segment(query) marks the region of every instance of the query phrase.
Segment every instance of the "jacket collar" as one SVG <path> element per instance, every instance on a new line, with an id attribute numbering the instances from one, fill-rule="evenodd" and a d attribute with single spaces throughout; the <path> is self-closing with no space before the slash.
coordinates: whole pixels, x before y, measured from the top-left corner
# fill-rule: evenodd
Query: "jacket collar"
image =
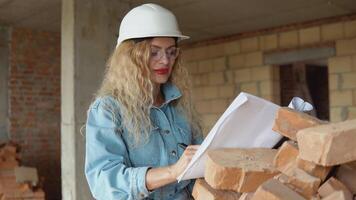
<path id="1" fill-rule="evenodd" d="M 181 97 L 182 95 L 178 88 L 176 86 L 169 82 L 165 83 L 166 84 L 161 85 L 161 89 L 164 96 L 165 101 L 164 104 L 167 104 L 172 101 Z"/>

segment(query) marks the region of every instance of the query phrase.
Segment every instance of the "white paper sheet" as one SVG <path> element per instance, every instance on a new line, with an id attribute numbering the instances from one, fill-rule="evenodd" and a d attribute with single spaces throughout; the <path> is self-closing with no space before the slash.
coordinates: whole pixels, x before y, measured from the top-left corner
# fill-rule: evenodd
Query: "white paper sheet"
<path id="1" fill-rule="evenodd" d="M 288 107 L 289 107 L 296 110 L 301 111 L 309 111 L 313 110 L 313 106 L 310 103 L 306 102 L 302 99 L 298 97 L 294 97 L 291 101 Z"/>
<path id="2" fill-rule="evenodd" d="M 272 128 L 276 113 L 280 107 L 273 103 L 258 97 L 242 92 L 234 100 L 213 127 L 199 148 L 186 169 L 177 179 L 178 181 L 203 177 L 204 173 L 206 156 L 205 152 L 209 149 L 226 148 L 246 148 L 261 147 L 272 148 L 282 137 L 281 135 L 273 131 Z M 292 100 L 289 107 L 302 111 L 313 109 L 312 105 L 295 96 Z"/>

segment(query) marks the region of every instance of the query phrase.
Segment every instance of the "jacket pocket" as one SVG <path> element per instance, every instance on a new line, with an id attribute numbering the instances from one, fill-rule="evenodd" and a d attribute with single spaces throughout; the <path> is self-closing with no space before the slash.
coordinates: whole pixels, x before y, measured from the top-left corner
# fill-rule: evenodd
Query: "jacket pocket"
<path id="1" fill-rule="evenodd" d="M 177 127 L 179 134 L 180 138 L 179 139 L 180 141 L 178 142 L 181 142 L 187 145 L 190 145 L 191 143 L 192 136 L 190 130 L 188 130 L 188 129 L 181 126 L 177 125 Z"/>
<path id="2" fill-rule="evenodd" d="M 142 143 L 135 147 L 136 146 L 130 146 L 129 148 L 129 152 L 130 158 L 134 166 L 138 167 L 143 166 L 148 166 L 155 167 L 160 165 L 162 153 L 162 148 L 164 148 L 164 145 L 161 137 L 159 133 L 160 132 L 160 128 L 154 128 L 150 133 L 148 140 Z"/>

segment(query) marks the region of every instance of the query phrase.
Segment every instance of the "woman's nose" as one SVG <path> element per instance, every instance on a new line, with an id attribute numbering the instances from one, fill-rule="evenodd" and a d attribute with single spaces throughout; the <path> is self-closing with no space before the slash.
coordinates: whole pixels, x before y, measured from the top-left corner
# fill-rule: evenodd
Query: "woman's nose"
<path id="1" fill-rule="evenodd" d="M 162 55 L 161 60 L 160 58 L 160 62 L 164 64 L 168 64 L 169 62 L 169 58 L 167 54 L 167 53 L 164 52 Z"/>

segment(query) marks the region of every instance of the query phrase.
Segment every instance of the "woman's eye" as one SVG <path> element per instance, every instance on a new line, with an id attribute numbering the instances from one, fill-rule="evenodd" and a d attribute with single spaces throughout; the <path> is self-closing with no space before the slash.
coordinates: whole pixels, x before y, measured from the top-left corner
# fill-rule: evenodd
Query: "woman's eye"
<path id="1" fill-rule="evenodd" d="M 169 50 L 166 52 L 169 56 L 173 56 L 176 55 L 176 51 L 174 48 L 173 50 Z"/>
<path id="2" fill-rule="evenodd" d="M 157 56 L 158 55 L 158 51 L 151 51 L 151 56 Z"/>

